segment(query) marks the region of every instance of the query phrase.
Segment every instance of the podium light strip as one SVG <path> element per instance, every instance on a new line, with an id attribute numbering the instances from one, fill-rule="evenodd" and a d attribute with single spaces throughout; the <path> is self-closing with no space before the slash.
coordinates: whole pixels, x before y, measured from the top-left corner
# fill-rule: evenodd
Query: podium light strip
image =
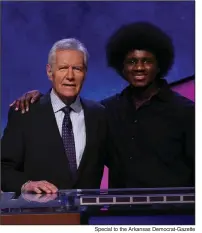
<path id="1" fill-rule="evenodd" d="M 175 195 L 151 196 L 121 196 L 113 197 L 107 196 L 109 197 L 103 196 L 98 197 L 92 196 L 93 197 L 85 196 L 81 196 L 80 199 L 80 205 L 110 205 L 135 204 L 154 204 L 158 203 L 162 204 L 181 203 L 195 203 L 195 196 L 196 195 L 192 194 L 180 195 L 179 196 Z"/>

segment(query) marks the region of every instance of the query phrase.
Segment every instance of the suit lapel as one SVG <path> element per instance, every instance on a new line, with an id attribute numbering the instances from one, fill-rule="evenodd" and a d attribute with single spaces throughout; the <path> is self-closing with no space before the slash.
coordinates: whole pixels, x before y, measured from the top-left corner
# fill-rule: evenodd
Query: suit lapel
<path id="1" fill-rule="evenodd" d="M 51 103 L 50 94 L 47 94 L 41 98 L 40 101 L 40 105 L 41 109 L 40 112 L 40 117 L 46 120 L 43 121 L 43 128 L 45 128 L 47 133 L 48 133 L 48 136 L 53 138 L 57 143 L 61 144 L 62 142 L 57 124 L 54 113 L 52 107 Z"/>
<path id="2" fill-rule="evenodd" d="M 61 167 L 61 168 L 58 169 L 65 169 L 63 170 L 68 172 L 65 174 L 71 177 L 71 175 L 68 160 L 67 156 L 66 156 L 64 147 L 61 135 L 60 135 L 59 131 L 55 117 L 51 102 L 50 95 L 49 93 L 45 95 L 40 99 L 40 119 L 42 119 L 43 125 L 41 125 L 41 127 L 44 131 L 45 137 L 44 135 L 44 139 L 45 141 L 47 137 L 49 141 L 54 144 L 54 149 L 57 151 L 54 151 L 55 155 L 56 156 Z"/>
<path id="3" fill-rule="evenodd" d="M 88 164 L 90 159 L 90 155 L 89 151 L 90 145 L 92 141 L 93 137 L 95 137 L 94 130 L 94 121 L 92 115 L 92 108 L 89 103 L 89 102 L 83 99 L 81 99 L 81 103 L 84 110 L 85 127 L 86 129 L 86 144 L 82 158 L 80 162 L 80 164 L 77 171 L 77 177 L 76 182 L 77 182 L 79 178 L 80 178 L 82 174 L 81 174 L 86 164 L 87 162 Z"/>

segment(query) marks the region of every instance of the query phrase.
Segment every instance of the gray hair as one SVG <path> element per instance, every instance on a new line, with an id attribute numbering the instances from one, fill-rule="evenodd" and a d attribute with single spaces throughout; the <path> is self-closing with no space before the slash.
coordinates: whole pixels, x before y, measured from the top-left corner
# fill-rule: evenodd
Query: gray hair
<path id="1" fill-rule="evenodd" d="M 55 42 L 50 51 L 48 57 L 48 64 L 52 65 L 54 58 L 55 60 L 56 51 L 59 50 L 75 50 L 83 52 L 84 56 L 84 63 L 87 69 L 89 55 L 87 49 L 84 45 L 83 43 L 78 40 L 74 38 L 69 38 L 67 39 L 63 39 L 56 42 Z"/>

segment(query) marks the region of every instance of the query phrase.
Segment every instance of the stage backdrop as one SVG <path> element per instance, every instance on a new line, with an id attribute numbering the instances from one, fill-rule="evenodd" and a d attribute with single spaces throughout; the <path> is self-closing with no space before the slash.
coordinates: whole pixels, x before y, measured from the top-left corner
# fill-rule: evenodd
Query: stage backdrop
<path id="1" fill-rule="evenodd" d="M 176 51 L 176 58 L 172 71 L 168 74 L 167 81 L 172 82 L 190 75 L 194 74 L 194 61 L 195 35 L 194 18 L 195 20 L 194 2 L 183 1 L 173 2 L 175 1 L 137 2 L 94 2 L 90 1 L 76 2 L 49 2 L 45 1 L 35 2 L 1 2 L 2 8 L 2 31 L 1 62 L 2 68 L 1 105 L 2 109 L 1 114 L 1 124 L 3 129 L 7 120 L 7 111 L 11 102 L 26 91 L 32 89 L 38 89 L 45 93 L 51 85 L 46 76 L 45 67 L 49 50 L 54 42 L 60 39 L 68 37 L 75 37 L 84 42 L 88 49 L 90 54 L 89 68 L 87 78 L 82 93 L 83 96 L 95 100 L 99 100 L 122 90 L 126 84 L 115 72 L 107 67 L 105 56 L 105 46 L 107 39 L 112 33 L 115 30 L 124 24 L 140 20 L 149 21 L 159 26 L 167 32 L 173 39 Z"/>
<path id="2" fill-rule="evenodd" d="M 1 2 L 2 9 L 1 62 L 1 83 L 1 133 L 7 122 L 7 114 L 10 103 L 25 92 L 32 89 L 38 89 L 44 93 L 49 89 L 50 84 L 46 76 L 45 67 L 49 50 L 55 41 L 69 37 L 75 37 L 82 41 L 88 48 L 90 55 L 89 67 L 86 81 L 82 91 L 82 96 L 96 100 L 100 100 L 121 91 L 127 84 L 114 71 L 107 67 L 105 56 L 105 45 L 108 37 L 118 28 L 124 24 L 140 20 L 149 21 L 159 26 L 167 32 L 173 39 L 176 52 L 175 63 L 172 69 L 166 78 L 170 83 L 194 74 L 195 59 L 195 27 L 194 22 L 195 18 L 194 1 L 180 1 L 176 2 L 172 1 L 140 2 L 90 2 L 86 1 L 80 2 L 12 2 L 9 1 L 5 2 Z M 193 88 L 188 88 L 191 96 L 193 96 Z M 107 186 L 106 181 L 103 186 Z"/>

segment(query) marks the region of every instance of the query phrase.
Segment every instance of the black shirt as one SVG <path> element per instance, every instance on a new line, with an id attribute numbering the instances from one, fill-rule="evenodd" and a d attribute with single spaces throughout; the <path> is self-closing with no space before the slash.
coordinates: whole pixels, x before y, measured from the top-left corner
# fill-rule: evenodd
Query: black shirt
<path id="1" fill-rule="evenodd" d="M 109 184 L 111 188 L 138 187 L 159 187 L 194 186 L 195 142 L 194 136 L 195 122 L 195 110 L 194 103 L 186 98 L 172 91 L 164 79 L 160 86 L 160 91 L 149 100 L 136 110 L 133 103 L 133 88 L 129 86 L 120 93 L 101 102 L 106 108 L 108 116 L 109 128 L 109 158 L 108 162 L 109 170 Z"/>

